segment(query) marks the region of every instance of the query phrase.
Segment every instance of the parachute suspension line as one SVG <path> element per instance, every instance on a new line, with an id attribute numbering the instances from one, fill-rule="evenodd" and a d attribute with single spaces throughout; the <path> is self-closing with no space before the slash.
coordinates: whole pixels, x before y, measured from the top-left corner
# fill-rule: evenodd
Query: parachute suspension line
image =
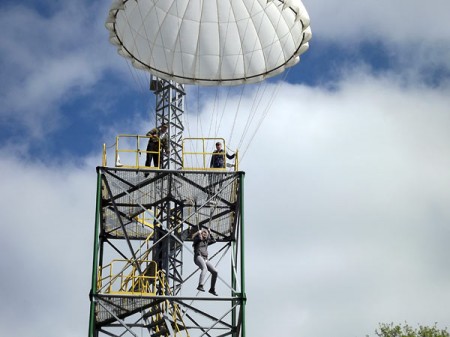
<path id="1" fill-rule="evenodd" d="M 264 95 L 259 96 L 260 98 L 258 99 L 258 94 L 261 90 L 262 82 L 259 82 L 258 89 L 252 105 L 251 111 L 247 118 L 243 131 L 239 140 L 236 148 L 242 150 L 241 147 L 252 123 L 254 119 L 258 112 L 258 108 L 264 96 Z M 236 124 L 237 118 L 240 108 L 243 96 L 244 96 L 245 87 L 243 84 L 241 91 L 240 97 L 239 98 L 238 105 L 236 109 L 232 126 L 228 140 L 228 144 L 232 144 L 233 135 Z M 257 131 L 255 130 L 247 146 L 244 150 L 244 155 L 253 138 Z M 264 112 L 262 117 L 258 125 L 258 129 L 261 124 L 268 112 Z M 244 37 L 249 25 L 248 21 L 244 31 Z M 280 24 L 281 18 L 281 16 L 278 20 L 277 26 Z M 255 40 L 254 45 L 254 49 L 256 48 L 257 40 Z M 265 92 L 267 88 L 266 84 L 263 91 Z M 238 66 L 236 61 L 235 68 Z M 255 2 L 251 7 L 255 6 Z M 241 161 L 243 157 L 241 154 Z M 225 109 L 226 104 L 223 108 Z M 257 102 L 256 106 L 255 105 L 256 101 Z M 227 100 L 228 102 L 228 95 Z"/>
<path id="2" fill-rule="evenodd" d="M 187 112 L 189 111 L 188 104 L 188 100 L 186 100 L 186 108 L 184 112 L 184 116 L 183 121 L 185 128 L 188 134 L 188 137 L 191 137 L 190 128 L 190 114 Z"/>
<path id="3" fill-rule="evenodd" d="M 196 106 L 197 110 L 196 114 L 197 124 L 196 126 L 197 134 L 203 135 L 203 128 L 202 121 L 200 117 L 201 116 L 200 109 L 201 111 L 200 104 L 201 104 L 200 99 L 200 88 L 198 84 L 196 87 L 196 97 L 197 95 Z M 199 159 L 196 155 L 196 162 L 197 166 L 201 166 L 199 162 Z M 199 152 L 199 149 L 196 147 L 200 145 L 196 142 L 195 143 L 196 151 Z"/>
<path id="4" fill-rule="evenodd" d="M 254 112 L 247 117 L 247 121 L 240 139 L 236 148 L 240 150 L 244 140 L 250 126 L 251 122 L 254 118 L 257 112 L 257 110 L 251 110 Z M 241 103 L 242 98 L 244 91 L 244 85 L 239 99 L 238 105 L 233 123 L 233 125 L 230 136 L 230 140 L 229 143 L 231 144 L 232 135 L 233 133 L 237 117 L 237 114 L 239 110 Z M 254 6 L 256 6 L 256 2 L 253 2 L 251 7 L 248 11 L 250 14 L 253 10 Z M 249 26 L 249 22 L 248 20 L 243 36 L 246 36 L 247 30 Z M 255 39 L 253 47 L 253 50 L 256 50 L 256 45 L 259 40 Z M 261 21 L 259 26 L 257 30 L 258 30 L 258 32 L 262 25 L 263 21 Z M 261 86 L 261 82 L 260 81 L 258 88 L 258 93 L 259 91 Z M 253 102 L 252 107 L 254 107 L 255 98 Z M 236 70 L 237 65 L 237 61 L 235 67 Z M 251 58 L 249 62 L 251 63 Z M 241 43 L 241 47 L 242 49 L 242 45 Z"/>
<path id="5" fill-rule="evenodd" d="M 197 105 L 195 105 L 195 101 L 194 99 L 194 104 L 188 104 L 193 101 L 189 100 L 185 100 L 186 108 L 184 112 L 184 119 L 183 119 L 185 126 L 185 130 L 187 130 L 188 136 L 192 137 L 191 133 L 192 131 L 191 123 L 198 124 L 198 116 L 199 112 L 198 103 L 197 101 Z M 194 119 L 194 116 L 196 116 L 197 120 Z"/>
<path id="6" fill-rule="evenodd" d="M 195 110 L 195 105 L 191 110 L 190 103 L 189 105 L 190 100 L 185 100 L 185 110 L 183 116 L 183 123 L 185 132 L 187 132 L 189 138 L 191 138 L 191 122 L 195 122 L 191 120 L 193 118 L 194 114 L 189 111 L 194 110 Z M 184 138 L 187 136 L 183 135 L 183 139 Z"/>
<path id="7" fill-rule="evenodd" d="M 202 122 L 200 116 L 200 89 L 198 85 L 197 86 L 197 111 L 196 115 L 197 123 L 197 130 L 200 131 L 200 134 L 203 134 L 203 127 Z"/>
<path id="8" fill-rule="evenodd" d="M 245 86 L 243 84 L 242 87 L 237 109 L 236 110 L 232 126 L 228 140 L 228 144 L 231 144 L 232 140 L 232 137 L 236 122 L 238 113 Z M 248 20 L 242 35 L 240 35 L 241 38 L 240 51 L 242 55 L 242 58 L 244 53 L 242 49 L 243 41 L 242 41 L 246 35 L 248 29 L 250 25 L 250 20 Z M 239 17 L 240 16 L 235 13 L 231 11 L 235 8 L 231 6 L 230 7 L 229 15 L 228 20 L 228 22 L 232 21 L 230 19 L 232 13 L 234 17 Z M 234 67 L 234 71 L 235 71 L 238 65 L 239 58 L 236 58 L 235 64 Z M 252 5 L 250 10 L 248 10 L 248 13 L 251 13 L 256 2 L 255 1 Z M 228 100 L 229 94 L 231 89 L 229 89 L 227 95 L 226 103 Z M 228 23 L 227 25 L 227 31 L 228 29 Z M 226 105 L 225 103 L 224 108 L 224 110 Z M 255 43 L 256 45 L 256 40 Z M 222 116 L 223 118 L 223 113 Z"/>
<path id="9" fill-rule="evenodd" d="M 153 40 L 151 40 L 148 34 L 147 29 L 144 29 L 145 35 L 149 50 L 151 50 L 152 46 Z M 136 2 L 137 8 L 138 6 L 139 12 L 138 10 L 141 20 L 142 23 L 146 22 L 146 20 L 145 20 L 138 2 Z M 165 47 L 164 44 L 165 39 L 163 37 L 161 33 L 161 32 L 160 28 L 158 31 L 158 35 L 160 36 L 163 47 Z M 157 11 L 157 19 L 158 27 L 161 27 L 162 23 Z M 166 67 L 168 70 L 168 61 L 167 63 L 168 58 L 164 56 L 164 59 L 166 63 Z M 153 58 L 153 54 L 150 54 L 152 59 L 151 58 L 151 62 L 155 63 Z M 144 24 L 144 28 L 146 27 Z M 132 31 L 131 29 L 130 27 L 130 31 Z"/>
<path id="10" fill-rule="evenodd" d="M 227 91 L 224 103 L 223 104 L 222 112 L 220 117 L 218 125 L 215 131 L 215 133 L 216 137 L 219 133 L 220 128 L 222 123 L 223 118 L 225 114 L 227 103 L 228 105 L 228 99 L 230 94 L 231 88 L 232 87 L 227 87 Z"/>
<path id="11" fill-rule="evenodd" d="M 244 149 L 241 148 L 243 144 L 245 138 L 249 130 L 250 126 L 254 119 L 258 111 L 263 97 L 265 97 L 264 93 L 265 93 L 268 87 L 267 82 L 264 87 L 263 94 L 259 95 L 261 89 L 262 83 L 261 81 L 256 93 L 249 116 L 240 140 L 238 144 L 238 148 L 242 150 L 241 160 L 242 160 L 249 146 L 266 116 L 275 96 L 274 97 L 275 92 L 272 92 L 272 94 L 270 102 L 266 108 L 259 122 L 257 127 L 252 136 L 246 148 Z M 281 21 L 281 17 L 280 16 L 276 25 L 278 27 Z M 275 43 L 272 43 L 272 49 L 275 44 Z M 254 47 L 256 47 L 256 39 L 255 43 Z M 275 35 L 273 39 L 275 41 Z M 279 57 L 282 53 L 280 52 Z M 255 107 L 256 101 L 257 103 Z"/>
<path id="12" fill-rule="evenodd" d="M 131 77 L 136 84 L 137 87 L 139 91 L 143 94 L 147 94 L 148 92 L 149 83 L 142 79 L 146 77 L 140 76 L 139 77 L 139 73 L 137 69 L 133 67 L 132 66 L 128 60 L 124 59 Z"/>
<path id="13" fill-rule="evenodd" d="M 204 135 L 203 126 L 201 115 L 201 92 L 200 87 L 198 84 L 196 87 L 196 97 L 197 95 L 196 103 L 196 107 L 197 109 L 196 114 L 197 124 L 196 126 L 197 134 L 202 135 Z M 198 152 L 204 152 L 203 148 L 199 149 L 198 146 L 200 146 L 200 143 L 196 142 L 195 143 L 195 150 Z M 199 159 L 197 155 L 196 158 L 196 162 L 197 166 L 201 167 L 202 165 L 200 162 L 200 157 Z"/>
<path id="14" fill-rule="evenodd" d="M 236 110 L 234 119 L 231 131 L 230 130 L 229 144 L 231 144 L 232 136 L 234 129 L 239 109 L 245 86 L 243 84 L 242 88 L 241 93 L 239 100 L 238 106 Z M 242 49 L 243 43 L 242 39 L 246 36 L 248 28 L 250 25 L 250 20 L 248 20 L 245 27 L 244 31 L 242 35 L 240 35 L 241 39 L 240 50 L 243 58 L 244 53 Z M 253 2 L 251 7 L 248 11 L 248 14 L 252 12 L 256 2 Z M 238 63 L 238 58 L 236 58 L 236 60 L 234 70 L 236 70 Z M 236 17 L 240 16 L 235 14 L 237 13 L 233 13 L 235 18 Z M 230 7 L 230 12 L 231 10 L 231 5 Z M 256 44 L 256 39 L 255 41 L 255 46 Z"/>
<path id="15" fill-rule="evenodd" d="M 130 64 L 127 61 L 127 65 L 132 77 L 134 80 L 138 85 L 138 87 L 140 83 L 138 82 L 137 78 L 138 77 L 134 75 L 137 74 L 137 70 L 136 72 L 133 72 L 131 68 L 132 68 Z M 125 14 L 126 21 L 128 25 L 129 26 L 130 26 L 128 18 Z M 141 87 L 142 92 L 146 91 Z"/>
<path id="16" fill-rule="evenodd" d="M 220 115 L 220 119 L 218 118 L 216 122 L 216 126 L 214 135 L 217 137 L 219 135 L 219 131 L 222 123 L 223 118 L 225 114 L 226 107 L 228 100 L 229 94 L 230 96 L 231 87 L 228 87 L 227 90 L 225 101 L 223 105 L 222 113 Z M 232 15 L 234 16 L 233 8 L 234 7 L 230 6 L 228 13 L 227 23 L 225 31 L 225 34 L 224 45 L 227 45 L 229 27 L 230 25 Z M 234 70 L 236 70 L 238 62 L 238 59 L 236 59 Z M 219 88 L 217 88 L 217 93 L 219 93 Z M 242 47 L 241 45 L 241 49 L 242 51 Z M 221 63 L 219 64 L 222 64 L 222 60 Z"/>
<path id="17" fill-rule="evenodd" d="M 208 130 L 206 134 L 209 138 L 211 135 L 211 130 L 213 129 L 214 121 L 216 120 L 215 115 L 217 114 L 216 111 L 216 109 L 217 95 L 218 91 L 216 87 L 214 100 L 213 102 L 212 111 L 208 111 L 207 114 L 207 115 L 212 116 L 209 118 L 208 125 Z"/>
<path id="18" fill-rule="evenodd" d="M 259 82 L 257 88 L 252 104 L 252 107 L 250 108 L 250 112 L 247 117 L 247 119 L 240 138 L 238 144 L 236 148 L 240 150 L 244 150 L 243 145 L 249 131 L 250 131 L 250 127 L 258 113 L 260 104 L 261 104 L 263 97 L 265 97 L 265 93 L 268 88 L 268 84 L 265 82 Z M 244 95 L 244 91 L 242 91 L 241 96 L 239 102 L 240 107 L 242 96 Z M 264 89 L 262 89 L 263 87 L 264 85 Z"/>
<path id="19" fill-rule="evenodd" d="M 146 93 L 147 95 L 147 90 L 148 86 L 146 85 L 149 83 L 145 83 L 143 79 L 142 81 L 142 76 L 138 76 L 138 70 L 132 67 L 129 62 L 128 63 L 126 59 L 125 61 L 126 65 L 133 80 L 136 84 L 138 89 L 141 93 Z"/>
<path id="20" fill-rule="evenodd" d="M 251 109 L 252 113 L 248 116 L 246 124 L 244 128 L 244 130 L 238 143 L 237 148 L 240 150 L 251 123 L 253 120 L 258 110 L 256 109 L 255 108 L 255 102 L 257 98 L 262 84 L 259 81 L 258 89 L 255 97 L 253 101 L 252 107 Z M 259 40 L 255 39 L 253 47 L 253 50 L 256 50 L 257 44 Z M 262 20 L 257 30 L 259 31 L 262 25 Z M 241 97 L 239 101 L 239 105 L 240 105 L 243 92 L 242 94 L 241 92 Z M 251 9 L 252 10 L 255 5 L 255 2 L 254 2 Z M 262 97 L 262 95 L 260 100 L 261 102 Z M 251 58 L 250 61 L 248 62 L 251 62 Z"/>
<path id="21" fill-rule="evenodd" d="M 230 86 L 225 87 L 215 86 L 215 92 L 213 105 L 212 107 L 213 111 L 207 113 L 208 116 L 212 116 L 208 119 L 208 129 L 206 135 L 213 138 L 219 136 L 222 123 L 226 110 L 228 104 L 231 88 Z M 207 127 L 207 126 L 202 124 L 202 120 L 200 117 L 201 96 L 200 91 L 200 87 L 201 86 L 197 85 L 197 105 L 198 109 L 197 114 L 197 130 L 198 134 L 205 134 L 203 129 Z M 225 99 L 222 98 L 222 94 L 223 90 L 227 90 Z M 204 90 L 212 90 L 208 88 Z"/>
<path id="22" fill-rule="evenodd" d="M 243 95 L 245 88 L 244 84 L 243 86 L 242 84 L 241 89 L 242 87 L 241 92 L 239 98 L 237 107 L 236 108 L 235 114 L 232 126 L 230 133 L 229 142 L 230 145 L 232 141 L 232 137 L 236 122 L 240 107 Z"/>
<path id="23" fill-rule="evenodd" d="M 148 77 L 148 82 L 145 83 L 143 79 L 145 77 L 141 76 L 138 76 L 138 69 L 137 69 L 133 67 L 127 61 L 127 65 L 132 76 L 132 77 L 137 84 L 140 89 L 141 93 L 142 93 L 146 95 L 148 94 L 148 89 L 150 86 L 151 75 L 150 77 L 145 76 L 146 80 Z M 150 123 L 152 125 L 156 125 L 156 116 L 152 111 L 149 104 L 147 111 L 149 111 Z M 130 21 L 126 15 L 125 14 L 126 21 L 129 27 L 131 28 Z M 147 31 L 145 31 L 149 47 L 151 47 L 148 37 Z M 138 6 L 141 19 L 143 20 L 143 16 L 139 6 Z"/>
<path id="24" fill-rule="evenodd" d="M 220 87 L 216 87 L 216 93 L 214 96 L 214 115 L 215 123 L 214 128 L 213 135 L 216 136 L 219 134 L 220 125 L 222 122 L 223 116 L 225 112 L 225 109 L 223 109 L 221 114 L 219 113 L 220 95 L 221 94 Z"/>
<path id="25" fill-rule="evenodd" d="M 280 82 L 276 87 L 274 91 L 272 93 L 270 100 L 265 109 L 260 119 L 256 128 L 252 134 L 246 148 L 244 149 L 242 154 L 240 156 L 240 161 L 242 164 L 242 161 L 255 136 L 262 124 L 267 115 L 270 110 L 270 108 L 272 105 L 276 95 L 278 91 L 281 86 Z"/>
<path id="26" fill-rule="evenodd" d="M 254 97 L 251 109 L 250 108 L 251 113 L 250 113 L 245 126 L 239 142 L 237 148 L 242 150 L 242 146 L 245 138 L 249 130 L 250 126 L 258 111 L 258 108 L 262 100 L 262 98 L 267 87 L 267 83 L 265 84 L 265 88 L 263 94 L 260 95 L 261 88 L 263 84 L 263 82 L 259 82 L 258 87 L 258 88 Z M 255 108 L 255 102 L 257 102 L 258 100 L 258 102 Z"/>
<path id="27" fill-rule="evenodd" d="M 281 83 L 285 80 L 288 74 L 290 69 L 287 70 L 289 71 L 285 71 L 283 75 L 282 81 L 278 82 L 277 86 L 276 86 L 275 90 L 272 91 L 272 94 L 268 104 L 267 105 L 263 113 L 263 115 L 253 133 L 247 146 L 243 152 L 240 156 L 240 162 L 242 163 L 243 158 L 244 158 L 246 153 L 252 142 L 262 123 L 268 114 L 278 92 L 281 87 Z"/>
<path id="28" fill-rule="evenodd" d="M 262 86 L 262 82 L 260 82 L 256 93 L 254 97 L 253 102 L 249 116 L 240 140 L 238 144 L 239 149 L 243 150 L 243 154 L 241 156 L 241 161 L 246 151 L 249 146 L 251 141 L 256 133 L 259 127 L 267 114 L 267 112 L 263 112 L 263 116 L 259 122 L 258 126 L 250 140 L 249 143 L 245 149 L 241 149 L 245 138 L 249 130 L 250 126 L 254 119 L 259 109 L 259 106 L 261 102 L 263 97 L 265 97 L 264 93 L 265 93 L 268 87 L 267 83 L 265 84 L 263 92 L 260 96 L 259 94 Z M 277 27 L 281 21 L 281 17 L 277 21 Z M 256 39 L 255 41 L 254 48 L 256 48 Z M 272 48 L 276 44 L 272 43 Z M 273 39 L 275 43 L 275 35 Z M 273 92 L 272 95 L 273 98 Z M 256 107 L 255 105 L 256 102 Z"/>

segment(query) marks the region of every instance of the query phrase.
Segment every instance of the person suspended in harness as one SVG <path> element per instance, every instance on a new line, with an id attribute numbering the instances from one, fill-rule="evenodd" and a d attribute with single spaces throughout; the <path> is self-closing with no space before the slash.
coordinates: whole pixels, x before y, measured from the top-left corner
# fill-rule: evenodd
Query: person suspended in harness
<path id="1" fill-rule="evenodd" d="M 147 153 L 145 166 L 151 167 L 152 161 L 154 167 L 160 167 L 160 153 L 163 149 L 167 154 L 168 148 L 167 129 L 168 129 L 167 125 L 161 125 L 160 127 L 156 127 L 149 131 L 146 135 L 150 137 L 148 142 L 147 149 Z"/>
<path id="2" fill-rule="evenodd" d="M 204 228 L 199 231 L 195 233 L 193 238 L 194 258 L 194 263 L 200 268 L 201 272 L 199 278 L 199 282 L 197 290 L 201 291 L 205 291 L 204 287 L 206 274 L 207 269 L 211 274 L 211 285 L 209 291 L 212 295 L 218 296 L 215 289 L 215 286 L 218 275 L 218 272 L 213 265 L 208 259 L 208 246 L 216 242 L 217 241 L 213 238 L 209 229 Z"/>
<path id="3" fill-rule="evenodd" d="M 214 150 L 211 156 L 210 167 L 211 168 L 225 168 L 225 155 L 229 160 L 234 159 L 235 155 L 235 154 L 229 155 L 231 154 L 226 153 L 224 149 L 222 149 L 222 143 L 217 141 L 216 146 L 216 150 Z"/>

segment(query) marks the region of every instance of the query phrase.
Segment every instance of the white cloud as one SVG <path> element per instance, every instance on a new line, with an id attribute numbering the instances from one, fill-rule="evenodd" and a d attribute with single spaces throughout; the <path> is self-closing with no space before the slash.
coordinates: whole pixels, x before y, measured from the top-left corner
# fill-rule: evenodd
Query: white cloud
<path id="1" fill-rule="evenodd" d="M 229 99 L 220 132 L 217 127 L 223 109 L 215 107 L 214 96 L 201 109 L 210 115 L 214 111 L 213 121 L 204 122 L 205 133 L 210 127 L 245 154 L 241 167 L 245 172 L 247 290 L 248 296 L 247 331 L 250 336 L 291 335 L 325 337 L 364 336 L 373 332 L 379 322 L 404 322 L 450 326 L 446 305 L 450 300 L 448 261 L 450 224 L 450 140 L 449 87 L 444 83 L 436 87 L 423 86 L 414 76 L 370 75 L 364 68 L 356 68 L 331 85 L 333 89 L 282 84 L 275 101 L 271 103 L 271 95 L 276 85 L 263 85 L 262 104 L 255 100 L 251 89 Z M 0 151 L 2 221 L 0 243 L 4 257 L 0 263 L 3 277 L 0 283 L 0 329 L 4 335 L 77 336 L 87 333 L 96 182 L 95 167 L 101 158 L 89 158 L 81 164 L 68 161 L 64 164 L 42 163 L 28 158 L 22 144 L 12 146 L 8 143 Z M 98 16 L 98 8 L 87 14 L 88 9 L 69 4 L 52 16 L 43 17 L 23 8 L 3 11 L 0 20 L 3 31 L 1 51 L 13 55 L 2 72 L 14 72 L 17 81 L 2 84 L 2 120 L 47 127 L 73 89 L 95 84 L 104 68 L 121 61 L 104 40 L 103 18 Z M 448 62 L 447 2 L 435 0 L 427 3 L 359 3 L 351 2 L 305 3 L 311 14 L 314 34 L 345 43 L 381 37 L 389 44 L 423 41 L 423 53 L 404 56 L 419 58 L 418 62 Z M 232 138 L 229 134 L 237 106 L 242 111 L 259 111 L 251 129 L 269 106 L 270 112 L 247 151 L 238 139 L 246 120 L 238 122 Z M 134 115 L 127 128 L 140 121 Z"/>
<path id="2" fill-rule="evenodd" d="M 113 67 L 115 72 L 132 85 L 138 86 L 147 93 L 147 77 L 143 84 L 139 73 L 132 70 L 132 77 L 125 60 L 117 55 L 114 48 L 107 40 L 107 32 L 104 26 L 108 4 L 97 4 L 78 2 L 55 7 L 46 14 L 20 5 L 5 7 L 1 14 L 2 42 L 0 46 L 2 65 L 1 76 L 6 79 L 1 85 L 1 95 L 3 103 L 0 114 L 2 122 L 24 126 L 28 136 L 41 137 L 59 127 L 64 114 L 61 107 L 75 97 L 80 97 L 94 88 L 107 70 Z M 448 4 L 444 1 L 435 0 L 427 3 L 391 2 L 339 2 L 330 0 L 326 3 L 305 3 L 311 15 L 314 35 L 309 53 L 314 53 L 314 39 L 321 41 L 334 41 L 345 46 L 352 46 L 355 42 L 368 41 L 374 42 L 378 40 L 386 46 L 392 60 L 402 66 L 404 75 L 409 71 L 416 75 L 418 69 L 423 73 L 448 71 L 450 55 L 448 39 L 450 29 L 445 15 Z M 110 104 L 104 100 L 106 93 L 99 93 L 92 105 L 98 106 Z"/>
<path id="3" fill-rule="evenodd" d="M 446 241 L 450 234 L 450 172 L 450 123 L 448 86 L 429 88 L 417 82 L 405 82 L 402 75 L 388 74 L 373 76 L 359 68 L 334 84 L 332 89 L 283 84 L 271 106 L 271 110 L 240 165 L 246 173 L 245 179 L 247 284 L 248 299 L 247 327 L 249 335 L 360 336 L 372 334 L 380 322 L 387 323 L 433 324 L 437 321 L 442 327 L 450 326 L 446 306 L 450 298 L 450 289 L 447 283 L 450 275 L 445 258 L 450 252 Z M 238 126 L 246 124 L 244 116 L 260 98 L 248 93 L 233 97 L 227 105 L 218 136 L 223 136 L 227 139 L 239 105 Z M 206 131 L 208 123 L 215 122 L 223 107 L 214 108 L 216 96 L 211 94 L 211 101 L 204 104 L 203 112 L 207 117 L 199 123 Z M 242 128 L 238 128 L 232 138 L 239 139 Z M 275 84 L 268 87 L 267 93 L 277 89 Z M 262 109 L 271 102 L 263 99 Z M 238 149 L 241 153 L 246 151 L 245 146 Z M 236 140 L 229 145 L 234 150 Z"/>
<path id="4" fill-rule="evenodd" d="M 75 336 L 87 332 L 90 280 L 92 255 L 96 176 L 93 161 L 86 162 L 82 169 L 75 167 L 73 163 L 58 167 L 50 166 L 37 162 L 28 162 L 5 151 L 1 151 L 0 165 L 2 173 L 0 182 L 4 192 L 0 198 L 2 207 L 2 235 L 0 240 L 3 256 L 0 263 L 2 274 L 0 293 L 2 299 L 0 307 L 0 329 L 4 335 L 63 336 Z"/>
<path id="5" fill-rule="evenodd" d="M 370 37 L 395 42 L 405 41 L 419 43 L 425 40 L 448 40 L 450 29 L 446 14 L 450 9 L 450 4 L 444 0 L 433 0 L 425 2 L 416 0 L 412 1 L 401 0 L 393 2 L 388 0 L 374 1 L 358 1 L 346 0 L 342 1 L 330 0 L 319 2 L 304 0 L 305 5 L 311 17 L 311 24 L 315 31 L 321 36 L 333 39 L 337 42 L 344 43 L 348 40 L 362 40 Z"/>
<path id="6" fill-rule="evenodd" d="M 257 323 L 275 315 L 290 316 L 284 308 L 295 307 L 298 336 L 363 336 L 373 332 L 379 322 L 401 322 L 450 325 L 445 305 L 450 299 L 450 288 L 445 284 L 450 274 L 444 260 L 449 253 L 445 240 L 450 234 L 449 220 L 450 182 L 450 138 L 447 90 L 435 90 L 411 85 L 406 88 L 392 78 L 351 77 L 340 84 L 335 92 L 290 85 L 280 91 L 272 112 L 264 124 L 242 167 L 246 172 L 246 219 L 248 247 L 249 309 L 247 326 L 251 334 L 260 334 L 264 331 L 285 335 L 291 332 L 289 325 L 279 324 L 276 319 L 265 324 L 264 329 Z"/>
<path id="7" fill-rule="evenodd" d="M 450 172 L 449 99 L 445 89 L 405 86 L 394 78 L 378 78 L 367 75 L 349 77 L 336 85 L 334 90 L 283 84 L 269 114 L 248 151 L 241 168 L 246 171 L 245 203 L 246 209 L 247 332 L 251 335 L 359 336 L 372 333 L 380 322 L 399 322 L 450 325 L 446 305 L 450 299 L 447 238 L 450 233 Z M 21 319 L 23 310 L 34 318 L 29 327 L 20 327 L 23 336 L 31 331 L 36 336 L 70 336 L 85 333 L 87 328 L 95 200 L 95 165 L 100 161 L 96 158 L 81 166 L 68 162 L 61 166 L 25 161 L 3 149 L 1 159 L 2 185 L 7 192 L 3 197 L 2 248 L 9 258 L 2 260 L 2 270 L 15 274 L 15 279 L 3 279 L 1 288 L 4 299 L 20 292 L 20 296 L 9 309 L 2 307 L 2 331 L 16 331 L 17 327 L 14 317 Z M 252 106 L 252 96 L 246 94 L 239 104 L 244 112 Z M 224 117 L 224 130 L 233 123 L 234 114 Z M 59 322 L 62 326 L 49 329 L 51 322 Z"/>
<path id="8" fill-rule="evenodd" d="M 2 93 L 1 120 L 5 123 L 23 125 L 28 134 L 34 137 L 41 137 L 58 126 L 62 114 L 61 107 L 75 97 L 74 92 L 81 96 L 93 87 L 101 78 L 104 71 L 113 65 L 118 65 L 120 60 L 113 52 L 113 48 L 108 43 L 106 30 L 103 26 L 106 15 L 106 6 L 97 4 L 70 3 L 45 14 L 19 5 L 5 8 L 1 11 L 0 26 L 3 32 L 0 50 L 2 57 L 2 78 L 7 79 L 1 83 Z M 104 17 L 99 16 L 98 12 L 105 12 Z M 118 71 L 126 65 L 116 67 Z"/>
<path id="9" fill-rule="evenodd" d="M 450 25 L 447 18 L 447 14 L 450 10 L 450 3 L 444 0 L 420 1 L 391 1 L 387 0 L 377 1 L 344 1 L 329 0 L 321 2 L 306 1 L 305 5 L 311 17 L 311 25 L 313 33 L 313 38 L 310 43 L 310 53 L 314 53 L 315 45 L 334 44 L 343 50 L 349 51 L 363 44 L 371 44 L 372 48 L 371 53 L 381 55 L 396 69 L 406 75 L 410 72 L 410 76 L 435 77 L 443 75 L 448 78 L 450 63 Z M 335 60 L 335 55 L 330 51 L 329 56 L 330 60 Z M 364 62 L 364 60 L 358 60 L 355 62 Z M 339 49 L 336 56 L 339 58 Z"/>

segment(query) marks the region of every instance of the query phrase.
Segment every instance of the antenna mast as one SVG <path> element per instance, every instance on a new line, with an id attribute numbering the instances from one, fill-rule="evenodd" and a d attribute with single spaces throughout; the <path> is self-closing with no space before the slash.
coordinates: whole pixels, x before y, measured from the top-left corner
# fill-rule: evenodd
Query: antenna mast
<path id="1" fill-rule="evenodd" d="M 151 75 L 150 84 L 150 90 L 154 92 L 156 100 L 156 106 L 155 110 L 156 114 L 156 126 L 159 127 L 162 125 L 168 125 L 169 147 L 169 154 L 162 153 L 162 161 L 161 168 L 165 169 L 178 170 L 182 169 L 182 139 L 184 128 L 183 124 L 184 102 L 185 96 L 184 85 L 171 81 L 164 80 Z"/>

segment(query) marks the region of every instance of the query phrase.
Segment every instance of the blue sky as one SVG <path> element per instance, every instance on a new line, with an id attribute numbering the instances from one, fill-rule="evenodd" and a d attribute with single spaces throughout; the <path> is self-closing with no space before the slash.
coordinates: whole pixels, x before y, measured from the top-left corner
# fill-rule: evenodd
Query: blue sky
<path id="1" fill-rule="evenodd" d="M 248 306 L 247 327 L 250 336 L 282 335 L 324 337 L 372 336 L 379 322 L 450 325 L 447 306 L 450 301 L 449 237 L 450 233 L 450 27 L 448 20 L 450 3 L 444 0 L 416 1 L 374 1 L 326 0 L 303 2 L 310 15 L 313 35 L 309 49 L 294 68 L 262 85 L 264 96 L 257 93 L 258 86 L 236 90 L 224 104 L 232 113 L 225 115 L 218 135 L 228 138 L 237 105 L 242 117 L 260 99 L 267 114 L 252 141 L 238 149 L 246 154 L 240 169 L 246 171 L 247 277 Z M 0 5 L 0 98 L 0 164 L 3 192 L 0 246 L 2 250 L 0 290 L 0 335 L 66 337 L 87 335 L 97 166 L 101 163 L 101 144 L 113 145 L 117 133 L 144 133 L 153 127 L 151 113 L 155 103 L 148 89 L 148 76 L 131 68 L 108 41 L 108 32 L 104 26 L 110 1 L 3 1 Z M 193 88 L 188 89 L 186 114 L 191 135 L 200 133 L 194 126 L 203 123 L 202 129 L 207 131 L 219 109 L 214 107 L 214 90 Z M 237 129 L 228 146 L 235 150 L 240 136 Z M 260 209 L 283 210 L 269 215 Z M 273 275 L 270 281 L 260 279 L 267 272 Z"/>
<path id="2" fill-rule="evenodd" d="M 2 5 L 24 22 L 13 26 L 9 22 L 13 17 L 4 20 L 5 31 L 10 31 L 2 60 L 3 77 L 10 79 L 3 84 L 7 102 L 13 105 L 4 107 L 3 119 L 2 141 L 23 142 L 23 134 L 36 138 L 26 146 L 31 146 L 28 151 L 38 156 L 71 154 L 86 155 L 99 141 L 99 124 L 105 128 L 129 117 L 123 110 L 136 109 L 138 114 L 145 116 L 152 105 L 153 97 L 146 90 L 145 83 L 133 83 L 133 76 L 139 76 L 145 79 L 143 74 L 134 74 L 116 54 L 113 46 L 108 45 L 103 30 L 103 17 L 95 15 L 106 7 L 95 4 L 85 8 L 82 16 L 77 12 L 80 8 L 64 8 L 62 3 L 50 4 L 42 1 L 38 7 L 16 7 L 15 3 Z M 287 82 L 314 86 L 329 85 L 338 80 L 348 68 L 355 64 L 363 64 L 373 71 L 387 71 L 393 66 L 390 61 L 388 48 L 379 43 L 370 41 L 351 42 L 344 47 L 337 41 L 316 40 L 313 46 L 314 52 L 307 53 L 302 56 L 302 62 L 294 69 L 289 69 L 287 76 L 283 75 L 277 77 L 271 82 L 286 78 Z M 36 108 L 40 117 L 36 125 L 21 117 L 23 108 L 31 115 Z M 34 101 L 29 106 L 25 103 L 18 107 L 13 99 L 28 93 Z M 45 81 L 52 81 L 48 87 L 44 82 L 40 91 L 30 92 L 40 83 L 40 77 Z M 29 14 L 38 29 L 33 29 L 25 22 Z M 60 33 L 58 25 L 63 21 L 69 34 Z M 20 54 L 19 58 L 5 57 L 12 53 Z M 46 73 L 45 64 L 52 66 L 51 73 Z M 42 129 L 42 124 L 46 124 L 46 131 L 36 130 L 36 126 Z M 80 74 L 78 67 L 85 68 Z M 23 83 L 29 83 L 29 86 L 23 87 Z M 102 64 L 96 65 L 102 60 L 106 61 Z M 85 20 L 86 26 L 80 29 Z M 80 62 L 74 66 L 71 62 Z M 53 88 L 59 84 L 63 87 Z M 83 129 L 83 137 L 79 136 Z"/>

